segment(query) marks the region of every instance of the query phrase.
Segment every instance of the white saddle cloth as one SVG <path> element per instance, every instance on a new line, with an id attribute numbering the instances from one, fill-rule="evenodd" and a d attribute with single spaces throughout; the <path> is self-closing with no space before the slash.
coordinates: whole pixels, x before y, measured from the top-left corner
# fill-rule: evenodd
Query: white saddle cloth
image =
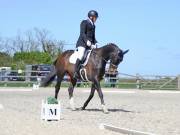
<path id="1" fill-rule="evenodd" d="M 71 64 L 75 64 L 78 57 L 78 52 L 77 51 L 73 51 L 75 52 L 69 57 L 69 61 Z M 85 66 L 88 62 L 88 60 L 92 51 L 93 50 L 89 50 L 88 54 L 85 61 L 82 65 Z"/>

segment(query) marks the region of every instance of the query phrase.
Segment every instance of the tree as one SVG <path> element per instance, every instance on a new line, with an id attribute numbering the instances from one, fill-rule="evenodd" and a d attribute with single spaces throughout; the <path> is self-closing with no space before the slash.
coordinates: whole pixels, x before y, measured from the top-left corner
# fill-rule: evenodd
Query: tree
<path id="1" fill-rule="evenodd" d="M 58 40 L 57 40 L 51 36 L 51 34 L 48 30 L 44 29 L 41 29 L 35 28 L 31 30 L 29 30 L 23 33 L 20 32 L 19 31 L 15 37 L 16 38 L 0 38 L 0 46 L 1 52 L 3 49 L 3 52 L 8 52 L 12 54 L 16 53 L 17 52 L 25 52 L 38 51 L 42 51 L 49 54 L 53 58 L 63 51 L 63 47 L 65 43 L 64 41 Z"/>
<path id="2" fill-rule="evenodd" d="M 44 29 L 43 29 L 33 28 L 35 29 L 29 30 L 23 33 L 19 32 L 18 32 L 15 38 L 4 38 L 0 37 L 0 50 L 1 54 L 0 59 L 0 66 L 9 66 L 13 65 L 14 69 L 16 67 L 22 68 L 23 67 L 27 64 L 51 64 L 55 58 L 60 54 L 58 53 L 62 53 L 65 42 L 60 40 L 57 40 L 51 36 L 51 34 L 48 30 Z"/>
<path id="3" fill-rule="evenodd" d="M 1 37 L 0 38 L 0 52 L 3 53 L 3 52 L 9 55 L 10 55 L 11 52 L 10 45 L 11 42 L 10 39 L 5 39 Z"/>
<path id="4" fill-rule="evenodd" d="M 3 52 L 0 52 L 0 67 L 7 66 L 11 66 L 12 61 L 12 57 L 7 53 Z"/>
<path id="5" fill-rule="evenodd" d="M 30 52 L 33 51 L 39 51 L 40 49 L 40 48 L 35 36 L 36 36 L 34 31 L 30 30 L 28 30 L 25 35 L 26 35 L 25 38 L 26 38 L 26 42 L 28 49 Z"/>
<path id="6" fill-rule="evenodd" d="M 65 43 L 64 41 L 59 41 L 52 38 L 52 36 L 51 36 L 49 31 L 45 29 L 41 29 L 41 30 L 37 28 L 34 28 L 34 29 L 36 32 L 36 37 L 39 44 L 41 45 L 44 52 L 50 54 L 51 57 L 53 58 L 63 51 L 63 47 Z"/>
<path id="7" fill-rule="evenodd" d="M 23 63 L 28 64 L 50 64 L 52 63 L 50 55 L 47 53 L 41 52 L 37 52 L 37 51 L 35 52 L 19 52 L 15 53 L 13 58 L 15 62 L 16 61 L 17 62 L 21 61 L 21 64 L 23 60 Z"/>

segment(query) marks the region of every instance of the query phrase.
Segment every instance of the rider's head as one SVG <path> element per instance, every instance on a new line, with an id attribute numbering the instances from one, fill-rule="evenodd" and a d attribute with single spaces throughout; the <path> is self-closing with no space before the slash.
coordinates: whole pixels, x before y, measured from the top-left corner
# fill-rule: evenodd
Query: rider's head
<path id="1" fill-rule="evenodd" d="M 88 13 L 88 17 L 94 22 L 96 22 L 96 21 L 98 17 L 98 12 L 94 10 L 90 10 Z"/>

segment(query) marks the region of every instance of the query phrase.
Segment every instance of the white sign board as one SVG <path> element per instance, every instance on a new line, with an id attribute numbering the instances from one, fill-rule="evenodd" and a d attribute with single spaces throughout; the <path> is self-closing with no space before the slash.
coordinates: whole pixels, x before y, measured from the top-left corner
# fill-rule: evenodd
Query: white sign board
<path id="1" fill-rule="evenodd" d="M 31 89 L 35 90 L 39 90 L 39 84 L 33 84 L 33 88 Z"/>
<path id="2" fill-rule="evenodd" d="M 58 101 L 58 104 L 48 104 L 46 101 L 42 100 L 41 115 L 41 119 L 46 121 L 49 120 L 60 120 L 61 112 L 61 108 L 60 101 Z"/>

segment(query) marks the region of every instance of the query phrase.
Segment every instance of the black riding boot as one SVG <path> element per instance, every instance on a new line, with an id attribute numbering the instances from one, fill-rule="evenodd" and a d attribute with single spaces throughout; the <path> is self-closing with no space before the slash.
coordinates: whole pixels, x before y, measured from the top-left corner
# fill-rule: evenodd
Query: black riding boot
<path id="1" fill-rule="evenodd" d="M 79 75 L 78 76 L 79 69 L 81 65 L 80 64 L 81 62 L 78 58 L 76 61 L 75 67 L 75 71 L 73 77 L 74 79 L 78 79 Z"/>

